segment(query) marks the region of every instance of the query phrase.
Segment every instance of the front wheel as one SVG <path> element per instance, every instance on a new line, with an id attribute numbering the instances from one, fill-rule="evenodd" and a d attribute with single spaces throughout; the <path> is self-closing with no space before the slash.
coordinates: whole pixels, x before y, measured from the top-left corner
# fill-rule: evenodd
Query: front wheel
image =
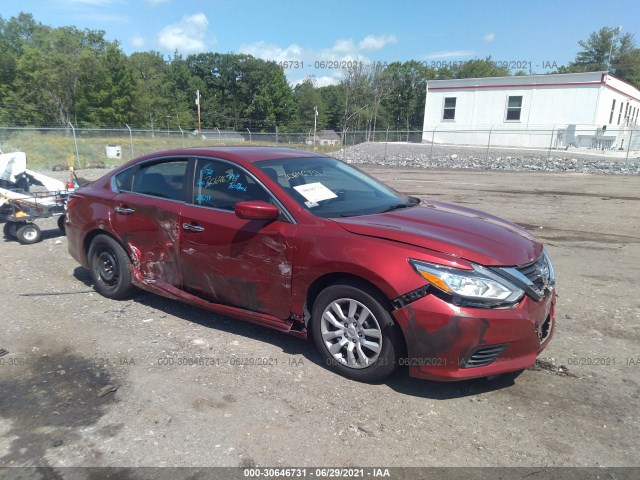
<path id="1" fill-rule="evenodd" d="M 382 380 L 394 371 L 397 366 L 400 349 L 400 336 L 397 327 L 388 311 L 383 307 L 378 295 L 363 286 L 335 285 L 327 288 L 320 293 L 314 303 L 312 317 L 312 332 L 316 346 L 328 365 L 342 375 L 358 381 L 375 382 Z"/>
<path id="2" fill-rule="evenodd" d="M 126 298 L 134 292 L 135 288 L 132 284 L 132 264 L 130 259 L 123 247 L 114 239 L 106 235 L 98 235 L 92 240 L 88 254 L 88 258 L 90 271 L 96 291 L 107 298 L 116 299 L 121 299 Z"/>

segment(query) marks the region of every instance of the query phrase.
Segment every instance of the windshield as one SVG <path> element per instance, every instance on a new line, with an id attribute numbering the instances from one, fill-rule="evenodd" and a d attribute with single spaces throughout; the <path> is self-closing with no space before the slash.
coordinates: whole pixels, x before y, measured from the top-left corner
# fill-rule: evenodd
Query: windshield
<path id="1" fill-rule="evenodd" d="M 402 194 L 381 183 L 359 170 L 333 158 L 320 157 L 318 158 L 294 158 L 260 161 L 255 164 L 266 174 L 274 180 L 299 204 L 314 215 L 325 218 L 345 217 L 372 214 L 415 205 L 420 201 Z"/>

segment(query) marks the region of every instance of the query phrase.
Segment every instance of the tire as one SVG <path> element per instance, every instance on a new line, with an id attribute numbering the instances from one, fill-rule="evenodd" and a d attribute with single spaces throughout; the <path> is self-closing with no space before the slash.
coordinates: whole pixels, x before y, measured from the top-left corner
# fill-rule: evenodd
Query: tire
<path id="1" fill-rule="evenodd" d="M 14 240 L 18 238 L 16 236 L 18 228 L 20 225 L 20 223 L 11 221 L 9 221 L 4 224 L 3 229 L 3 233 L 6 238 Z"/>
<path id="2" fill-rule="evenodd" d="M 26 223 L 18 228 L 16 232 L 16 237 L 18 241 L 22 244 L 33 244 L 38 242 L 42 239 L 42 234 L 40 228 L 36 224 L 32 223 Z"/>
<path id="3" fill-rule="evenodd" d="M 311 330 L 317 348 L 328 366 L 345 377 L 364 382 L 379 382 L 392 373 L 398 367 L 398 358 L 401 350 L 400 333 L 389 312 L 383 307 L 378 295 L 365 286 L 344 284 L 331 286 L 323 290 L 318 296 L 313 305 Z"/>
<path id="4" fill-rule="evenodd" d="M 57 225 L 60 231 L 64 234 L 66 234 L 65 223 L 66 219 L 66 215 L 62 215 L 58 217 L 57 221 Z"/>
<path id="5" fill-rule="evenodd" d="M 132 283 L 132 264 L 128 255 L 120 244 L 111 237 L 104 235 L 98 235 L 92 240 L 88 253 L 88 260 L 91 276 L 93 280 L 95 290 L 102 295 L 108 298 L 117 300 L 127 298 L 136 290 Z"/>

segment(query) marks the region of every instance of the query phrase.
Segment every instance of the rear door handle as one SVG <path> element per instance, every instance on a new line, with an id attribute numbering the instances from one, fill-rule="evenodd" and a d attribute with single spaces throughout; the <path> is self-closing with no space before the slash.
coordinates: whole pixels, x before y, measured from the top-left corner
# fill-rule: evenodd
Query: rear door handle
<path id="1" fill-rule="evenodd" d="M 187 231 L 196 232 L 202 232 L 205 230 L 204 227 L 199 226 L 186 223 L 183 223 L 182 226 L 183 229 Z"/>
<path id="2" fill-rule="evenodd" d="M 114 209 L 116 213 L 125 214 L 125 215 L 129 215 L 133 214 L 135 210 L 131 208 L 127 207 L 116 206 Z"/>

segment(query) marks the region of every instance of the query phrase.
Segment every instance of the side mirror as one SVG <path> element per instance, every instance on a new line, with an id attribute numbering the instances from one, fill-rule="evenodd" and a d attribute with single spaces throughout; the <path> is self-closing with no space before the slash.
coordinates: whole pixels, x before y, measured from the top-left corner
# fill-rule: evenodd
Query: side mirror
<path id="1" fill-rule="evenodd" d="M 245 201 L 236 203 L 235 208 L 235 214 L 238 218 L 248 220 L 274 220 L 278 218 L 280 211 L 278 207 L 269 203 L 262 201 Z"/>

